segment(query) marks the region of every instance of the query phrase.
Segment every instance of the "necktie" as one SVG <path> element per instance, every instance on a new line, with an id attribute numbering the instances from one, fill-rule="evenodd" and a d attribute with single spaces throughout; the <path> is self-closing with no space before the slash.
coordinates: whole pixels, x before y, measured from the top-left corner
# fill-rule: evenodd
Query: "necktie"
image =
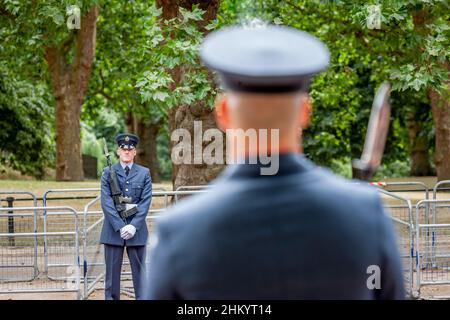
<path id="1" fill-rule="evenodd" d="M 127 176 L 128 176 L 130 169 L 127 165 L 125 168 L 126 177 Z"/>

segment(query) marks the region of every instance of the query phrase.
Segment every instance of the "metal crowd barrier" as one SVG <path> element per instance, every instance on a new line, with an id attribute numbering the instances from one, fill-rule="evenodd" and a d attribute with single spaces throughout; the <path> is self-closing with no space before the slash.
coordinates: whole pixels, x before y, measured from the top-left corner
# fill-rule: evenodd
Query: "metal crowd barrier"
<path id="1" fill-rule="evenodd" d="M 44 208 L 46 206 L 48 206 L 48 202 L 55 201 L 79 200 L 93 198 L 97 196 L 100 191 L 100 188 L 68 188 L 66 189 L 50 189 L 45 191 L 42 199 Z M 59 269 L 67 267 L 65 264 L 62 264 L 49 262 L 48 251 L 47 249 L 48 245 L 47 237 L 44 236 L 45 269 L 47 274 L 50 279 L 60 280 Z M 59 218 L 56 220 L 49 220 L 49 218 L 46 211 L 44 211 L 43 220 L 44 218 L 44 232 L 55 228 L 60 229 L 62 228 L 67 229 L 71 227 L 71 221 L 66 220 Z M 89 193 L 95 193 L 95 195 L 82 197 L 78 196 L 53 197 L 48 197 L 52 194 L 83 193 Z M 79 210 L 75 210 L 77 216 L 84 213 Z M 97 215 L 102 215 L 102 211 L 97 211 Z M 77 207 L 75 203 L 72 203 L 72 207 L 76 208 Z M 67 224 L 67 228 L 63 226 Z"/>
<path id="2" fill-rule="evenodd" d="M 436 224 L 438 223 L 437 218 L 438 218 L 437 213 L 437 209 L 440 208 L 441 214 L 440 214 L 442 217 L 442 212 L 445 208 L 449 208 L 448 206 L 433 202 L 432 204 L 431 202 L 431 218 L 432 224 Z M 446 184 L 450 184 L 450 180 L 443 180 L 436 183 L 433 188 L 433 194 L 432 198 L 433 200 L 437 200 L 437 195 L 439 191 L 439 189 L 443 189 L 441 186 Z M 448 222 L 449 224 L 450 220 L 446 220 L 442 222 Z M 444 188 L 447 190 L 448 190 L 448 188 Z M 449 196 L 450 198 L 450 193 Z"/>
<path id="3" fill-rule="evenodd" d="M 443 181 L 439 181 L 434 185 L 433 190 L 433 199 L 436 199 L 437 197 L 437 192 L 441 189 L 449 190 L 449 188 L 442 188 L 441 186 L 445 184 L 450 184 L 450 180 L 441 180 Z"/>
<path id="4" fill-rule="evenodd" d="M 103 247 L 99 243 L 100 235 L 98 230 L 96 236 L 93 240 L 89 236 L 93 233 L 92 230 L 100 229 L 104 219 L 103 216 L 92 224 L 88 226 L 88 216 L 89 208 L 100 200 L 100 196 L 99 196 L 85 205 L 83 216 L 83 299 L 87 299 L 94 289 L 96 284 L 103 278 L 103 269 L 104 265 L 103 258 Z M 96 263 L 98 255 L 101 255 L 101 263 Z M 97 276 L 95 273 L 99 267 L 101 272 Z M 93 254 L 94 259 L 90 259 Z"/>
<path id="5" fill-rule="evenodd" d="M 68 188 L 66 189 L 49 189 L 44 193 L 43 200 L 44 205 L 48 204 L 50 201 L 54 200 L 58 201 L 67 200 L 94 199 L 89 203 L 96 204 L 100 198 L 100 188 Z M 47 272 L 50 279 L 60 280 L 60 276 L 54 275 L 54 273 L 58 274 L 59 269 L 67 267 L 65 264 L 55 263 L 49 262 L 49 258 L 46 249 L 45 251 L 45 271 Z M 83 226 L 87 225 L 87 220 L 94 220 L 94 222 L 103 217 L 103 213 L 100 207 L 96 210 L 91 210 L 87 212 L 83 210 L 76 210 L 76 215 L 83 215 Z M 44 232 L 56 226 L 60 228 L 67 224 L 70 229 L 70 222 L 58 220 L 58 221 L 50 220 L 44 211 Z M 83 197 L 76 196 L 60 197 L 53 198 L 48 196 L 57 193 L 88 193 L 86 192 L 95 193 L 95 195 Z M 80 236 L 80 245 L 84 248 L 82 240 L 83 238 L 85 228 L 82 229 Z M 164 192 L 164 188 L 156 188 L 153 190 L 162 190 L 157 192 Z M 44 236 L 44 246 L 47 247 L 47 240 Z M 129 265 L 128 261 L 124 261 L 124 265 Z"/>
<path id="6" fill-rule="evenodd" d="M 370 184 L 377 187 L 385 190 L 392 193 L 413 192 L 424 192 L 424 199 L 427 200 L 429 199 L 429 189 L 423 182 L 417 181 L 404 181 L 406 182 L 400 181 L 402 182 L 371 182 Z M 425 210 L 425 218 L 428 219 L 430 218 L 430 209 L 427 203 Z M 404 187 L 407 186 L 417 187 L 413 189 L 397 189 L 394 187 Z M 414 215 L 413 216 L 414 219 Z"/>
<path id="7" fill-rule="evenodd" d="M 29 217 L 34 215 L 36 222 L 36 228 L 27 232 L 4 233 L 0 233 L 0 246 L 2 261 L 0 273 L 0 294 L 23 293 L 52 292 L 76 292 L 77 298 L 81 298 L 79 269 L 80 269 L 78 220 L 76 212 L 72 207 L 66 206 L 42 207 L 33 206 L 28 207 L 0 208 L 0 213 L 11 210 L 24 212 L 31 211 L 36 212 L 36 214 L 21 214 L 25 217 Z M 44 212 L 52 216 L 65 216 L 68 214 L 73 217 L 73 222 L 70 230 L 41 231 L 43 227 L 43 216 L 38 213 Z M 44 266 L 45 266 L 44 260 L 48 253 L 51 255 L 53 261 L 60 263 L 64 263 L 65 268 L 60 271 L 59 281 L 55 281 L 49 278 Z M 38 273 L 28 281 L 17 281 L 18 274 L 22 274 L 29 264 L 30 259 L 35 259 Z M 15 239 L 14 246 L 11 246 L 10 239 Z M 3 261 L 9 261 L 13 263 L 4 265 Z M 47 246 L 44 246 L 44 238 L 47 238 Z"/>
<path id="8" fill-rule="evenodd" d="M 450 214 L 450 208 L 449 204 L 444 202 L 440 203 L 436 202 L 432 202 L 430 203 L 426 203 L 426 207 L 431 206 L 431 223 L 429 218 L 427 219 L 427 223 L 430 224 L 446 223 L 450 223 L 450 217 L 446 217 Z M 447 184 L 450 184 L 450 180 L 443 180 L 436 183 L 433 188 L 432 199 L 437 201 L 437 195 L 440 189 L 444 189 L 440 186 Z M 435 228 L 431 228 L 427 228 L 427 237 L 434 240 L 435 236 Z M 432 241 L 431 246 L 431 251 L 434 252 L 436 250 L 434 241 Z M 439 216 L 442 218 L 442 221 L 438 221 L 438 208 L 440 212 Z M 445 190 L 449 190 L 447 187 Z M 430 230 L 431 229 L 431 233 Z"/>
<path id="9" fill-rule="evenodd" d="M 384 190 L 394 186 L 416 186 L 419 190 L 415 189 L 401 190 L 389 190 L 390 193 L 394 192 L 396 193 L 414 191 L 424 191 L 424 199 L 419 201 L 415 206 L 415 213 L 412 217 L 410 226 L 413 236 L 411 255 L 413 264 L 412 270 L 413 280 L 411 281 L 412 291 L 411 297 L 419 298 L 424 297 L 439 297 L 439 294 L 433 293 L 425 293 L 421 289 L 425 286 L 433 285 L 436 293 L 437 286 L 450 284 L 450 200 L 437 200 L 437 195 L 443 184 L 450 184 L 450 180 L 437 182 L 433 188 L 432 197 L 430 201 L 430 191 L 423 182 L 382 182 L 370 183 Z M 397 235 L 401 234 L 397 229 Z"/>
<path id="10" fill-rule="evenodd" d="M 403 273 L 406 293 L 410 297 L 414 296 L 413 288 L 414 286 L 413 280 L 414 262 L 414 226 L 411 201 L 410 200 L 397 195 L 383 189 L 377 189 L 380 193 L 388 197 L 391 202 L 393 201 L 396 203 L 385 204 L 383 207 L 389 211 L 389 215 L 393 222 L 396 230 L 397 240 L 397 244 L 401 257 L 403 268 Z"/>
<path id="11" fill-rule="evenodd" d="M 83 298 L 86 299 L 97 289 L 103 289 L 104 286 L 99 286 L 104 280 L 104 255 L 103 246 L 99 244 L 100 232 L 104 218 L 102 216 L 95 221 L 89 221 L 90 208 L 99 202 L 100 196 L 91 201 L 85 206 L 83 216 L 83 281 Z M 162 208 L 150 209 L 146 219 L 148 229 L 150 234 L 152 234 L 155 219 L 164 211 L 169 207 L 169 197 L 174 198 L 175 202 L 178 202 L 178 195 L 191 195 L 206 192 L 201 190 L 180 190 L 178 191 L 158 191 L 152 192 L 152 197 L 164 197 L 164 203 Z M 121 276 L 122 283 L 121 288 L 122 293 L 134 297 L 131 281 L 130 263 L 126 254 L 123 261 L 123 268 Z M 150 257 L 147 254 L 147 259 Z"/>
<path id="12" fill-rule="evenodd" d="M 213 185 L 207 184 L 209 185 L 196 185 L 184 186 L 180 186 L 174 191 L 180 191 L 197 190 L 201 190 L 207 188 L 209 188 Z"/>
<path id="13" fill-rule="evenodd" d="M 450 274 L 446 267 L 447 261 L 441 261 L 447 254 L 445 252 L 443 257 L 439 252 L 447 249 L 443 247 L 442 238 L 445 243 L 447 241 L 445 236 L 447 225 L 450 221 L 450 200 L 445 199 L 438 201 L 437 196 L 439 191 L 443 189 L 447 191 L 450 189 L 441 187 L 445 184 L 450 184 L 450 180 L 444 180 L 436 183 L 433 188 L 432 193 L 432 200 L 428 201 L 429 197 L 417 203 L 415 216 L 416 222 L 416 227 L 415 234 L 417 245 L 420 249 L 416 257 L 416 263 L 417 267 L 416 271 L 417 293 L 418 297 L 422 296 L 421 289 L 424 285 L 437 285 L 448 284 L 441 280 L 448 278 Z"/>
<path id="14" fill-rule="evenodd" d="M 1 232 L 15 233 L 19 230 L 25 232 L 36 232 L 37 228 L 37 223 L 36 210 L 32 210 L 32 213 L 28 213 L 14 214 L 14 209 L 9 209 L 7 213 L 0 212 L 0 221 L 6 218 L 8 222 L 4 223 L 0 222 Z M 35 236 L 33 243 L 33 259 L 32 263 L 25 265 L 16 265 L 18 266 L 11 265 L 9 261 L 3 261 L 3 255 L 1 258 L 0 268 L 12 268 L 16 267 L 21 268 L 33 268 L 33 274 L 17 276 L 15 280 L 18 281 L 30 281 L 37 277 L 38 273 L 37 258 L 37 239 Z M 31 196 L 30 201 L 33 201 L 33 207 L 37 207 L 37 199 L 34 193 L 27 191 L 1 191 L 0 194 L 5 195 L 27 195 Z M 5 199 L 8 204 L 8 208 L 13 208 L 15 197 L 8 197 Z M 15 245 L 15 241 L 14 237 L 8 237 L 9 244 L 13 246 Z M 3 226 L 7 226 L 8 230 L 3 230 Z M 30 226 L 31 222 L 26 221 L 32 219 L 32 227 Z M 20 215 L 20 220 L 18 223 L 17 219 Z M 0 208 L 2 208 L 1 203 Z"/>
<path id="15" fill-rule="evenodd" d="M 416 186 L 419 188 L 413 189 L 409 189 L 387 190 L 385 191 L 394 192 L 406 192 L 423 191 L 425 195 L 425 199 L 429 199 L 429 189 L 424 183 L 419 181 L 393 182 L 386 182 L 380 181 L 382 182 L 371 182 L 370 184 L 373 186 L 379 187 L 385 189 L 390 187 L 409 186 Z"/>
<path id="16" fill-rule="evenodd" d="M 437 221 L 438 208 L 450 208 L 450 199 L 446 200 L 440 200 L 434 199 L 432 200 L 423 200 L 418 202 L 416 206 L 416 220 L 419 221 L 416 226 L 417 258 L 417 290 L 419 297 L 421 294 L 421 287 L 429 285 L 435 285 L 450 284 L 450 222 L 448 213 L 439 223 L 430 223 L 427 221 L 420 222 L 420 217 L 421 208 L 430 203 L 436 211 L 433 219 Z"/>

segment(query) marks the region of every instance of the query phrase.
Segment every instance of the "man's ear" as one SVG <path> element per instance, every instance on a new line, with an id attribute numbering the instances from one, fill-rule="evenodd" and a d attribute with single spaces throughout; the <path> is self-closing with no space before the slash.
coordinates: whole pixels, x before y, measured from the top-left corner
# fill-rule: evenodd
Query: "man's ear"
<path id="1" fill-rule="evenodd" d="M 312 110 L 312 106 L 311 101 L 309 95 L 302 95 L 302 97 L 300 103 L 299 121 L 299 125 L 301 129 L 305 129 L 309 126 L 310 122 L 310 115 Z"/>
<path id="2" fill-rule="evenodd" d="M 229 109 L 228 111 L 229 106 L 228 104 L 227 97 L 225 94 L 221 94 L 216 100 L 215 107 L 215 115 L 216 121 L 218 128 L 224 131 L 229 128 L 230 128 L 229 115 Z"/>
<path id="3" fill-rule="evenodd" d="M 116 150 L 116 154 L 119 158 L 120 157 L 119 150 L 119 148 L 117 148 Z"/>

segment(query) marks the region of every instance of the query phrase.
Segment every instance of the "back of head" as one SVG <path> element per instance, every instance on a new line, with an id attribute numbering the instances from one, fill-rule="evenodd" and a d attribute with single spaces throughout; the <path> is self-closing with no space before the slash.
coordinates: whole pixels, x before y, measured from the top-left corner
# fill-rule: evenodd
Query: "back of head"
<path id="1" fill-rule="evenodd" d="M 270 25 L 256 28 L 230 27 L 209 34 L 202 45 L 200 53 L 204 64 L 218 74 L 222 86 L 225 91 L 216 109 L 218 126 L 224 129 L 269 129 L 279 130 L 279 142 L 278 147 L 283 151 L 298 151 L 299 139 L 299 131 L 307 126 L 309 122 L 310 105 L 307 93 L 312 76 L 325 69 L 329 61 L 329 53 L 325 45 L 310 34 L 288 27 Z M 269 150 L 275 154 L 281 150 Z"/>

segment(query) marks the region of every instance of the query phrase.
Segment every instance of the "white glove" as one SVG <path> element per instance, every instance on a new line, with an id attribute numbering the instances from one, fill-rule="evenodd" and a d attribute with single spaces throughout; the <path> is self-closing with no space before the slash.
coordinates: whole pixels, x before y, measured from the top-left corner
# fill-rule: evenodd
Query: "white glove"
<path id="1" fill-rule="evenodd" d="M 128 240 L 135 236 L 135 232 L 136 234 L 136 229 L 133 225 L 129 224 L 120 229 L 121 234 L 121 238 L 125 239 L 123 240 Z"/>

